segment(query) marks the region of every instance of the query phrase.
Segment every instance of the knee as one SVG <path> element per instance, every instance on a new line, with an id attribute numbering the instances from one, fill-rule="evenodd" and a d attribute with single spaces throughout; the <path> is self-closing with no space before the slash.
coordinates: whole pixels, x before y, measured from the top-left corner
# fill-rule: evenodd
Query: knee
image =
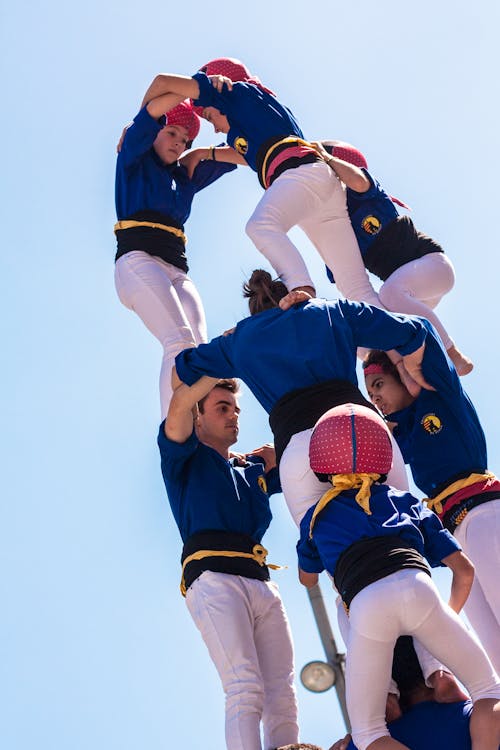
<path id="1" fill-rule="evenodd" d="M 256 245 L 261 237 L 270 232 L 277 231 L 282 232 L 284 230 L 280 223 L 279 217 L 270 205 L 265 207 L 258 207 L 254 212 L 248 221 L 245 228 L 246 233 Z"/>
<path id="2" fill-rule="evenodd" d="M 387 310 L 395 312 L 401 312 L 400 308 L 403 301 L 407 296 L 407 293 L 401 288 L 395 285 L 385 282 L 379 290 L 378 294 L 380 301 Z"/>

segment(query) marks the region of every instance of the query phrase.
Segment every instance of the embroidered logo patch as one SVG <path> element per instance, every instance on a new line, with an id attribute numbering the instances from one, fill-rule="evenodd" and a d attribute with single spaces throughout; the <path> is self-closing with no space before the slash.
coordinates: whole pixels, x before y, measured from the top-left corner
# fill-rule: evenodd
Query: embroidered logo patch
<path id="1" fill-rule="evenodd" d="M 246 139 L 240 136 L 235 139 L 234 143 L 234 147 L 237 152 L 243 155 L 247 154 L 248 148 L 248 143 Z"/>
<path id="2" fill-rule="evenodd" d="M 380 220 L 376 217 L 372 215 L 368 215 L 362 220 L 361 225 L 363 230 L 367 233 L 371 235 L 375 235 L 379 232 L 381 228 L 381 224 Z"/>
<path id="3" fill-rule="evenodd" d="M 425 430 L 430 434 L 438 434 L 442 429 L 442 423 L 440 418 L 436 415 L 431 413 L 424 416 L 421 421 L 421 424 Z"/>
<path id="4" fill-rule="evenodd" d="M 258 477 L 258 484 L 260 488 L 263 492 L 267 494 L 267 483 L 265 477 L 262 475 Z"/>

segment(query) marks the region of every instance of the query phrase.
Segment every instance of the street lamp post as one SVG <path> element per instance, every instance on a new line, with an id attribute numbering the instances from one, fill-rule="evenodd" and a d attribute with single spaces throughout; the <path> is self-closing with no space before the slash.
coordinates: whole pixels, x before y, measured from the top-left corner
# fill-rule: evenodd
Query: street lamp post
<path id="1" fill-rule="evenodd" d="M 309 598 L 327 661 L 326 664 L 321 662 L 311 662 L 302 669 L 301 679 L 305 687 L 315 692 L 323 692 L 334 685 L 347 732 L 351 732 L 351 728 L 347 711 L 345 692 L 345 678 L 344 667 L 345 655 L 338 652 L 335 640 L 319 583 L 307 589 Z"/>

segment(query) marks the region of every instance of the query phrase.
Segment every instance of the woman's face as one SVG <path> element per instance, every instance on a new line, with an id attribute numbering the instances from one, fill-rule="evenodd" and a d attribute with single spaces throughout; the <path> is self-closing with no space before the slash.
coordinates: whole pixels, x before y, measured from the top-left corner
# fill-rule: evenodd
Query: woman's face
<path id="1" fill-rule="evenodd" d="M 372 402 L 382 413 L 385 416 L 404 408 L 414 401 L 414 399 L 403 384 L 391 374 L 385 373 L 371 373 L 365 376 L 365 382 L 369 398 Z"/>
<path id="2" fill-rule="evenodd" d="M 209 107 L 203 108 L 202 117 L 213 125 L 215 133 L 229 133 L 230 126 L 227 117 L 214 107 Z"/>
<path id="3" fill-rule="evenodd" d="M 167 125 L 158 133 L 153 145 L 155 151 L 165 164 L 173 164 L 179 159 L 180 155 L 184 152 L 189 141 L 189 135 L 187 129 L 179 125 Z"/>

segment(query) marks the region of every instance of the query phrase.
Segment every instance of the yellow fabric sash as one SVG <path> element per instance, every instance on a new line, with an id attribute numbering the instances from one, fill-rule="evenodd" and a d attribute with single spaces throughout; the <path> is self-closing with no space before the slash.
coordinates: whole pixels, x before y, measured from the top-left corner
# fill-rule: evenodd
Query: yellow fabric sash
<path id="1" fill-rule="evenodd" d="M 144 227 L 149 227 L 169 232 L 180 238 L 184 244 L 187 244 L 187 237 L 180 229 L 159 223 L 146 221 L 124 220 L 120 220 L 114 226 L 114 230 L 115 234 L 119 230 L 126 230 L 131 228 L 143 226 Z"/>
<path id="2" fill-rule="evenodd" d="M 290 144 L 295 143 L 310 147 L 313 151 L 317 151 L 312 144 L 298 137 L 292 136 L 280 140 L 272 145 L 267 151 L 263 160 L 261 171 L 261 176 L 262 184 L 267 186 L 266 175 L 267 165 L 270 157 L 275 149 L 279 146 L 283 144 L 290 143 Z"/>
<path id="3" fill-rule="evenodd" d="M 475 473 L 471 474 L 467 477 L 457 480 L 448 486 L 440 493 L 435 497 L 430 499 L 428 498 L 424 499 L 424 501 L 430 509 L 434 510 L 438 515 L 442 514 L 443 510 L 442 502 L 448 497 L 452 495 L 461 489 L 496 476 L 492 473 L 488 471 L 483 474 Z"/>
<path id="4" fill-rule="evenodd" d="M 328 503 L 340 494 L 344 490 L 360 488 L 355 498 L 366 514 L 371 515 L 370 504 L 371 486 L 381 475 L 377 473 L 355 473 L 351 474 L 339 474 L 330 476 L 329 478 L 333 485 L 332 489 L 327 490 L 318 502 L 311 518 L 309 533 L 309 539 L 313 536 L 312 532 L 318 514 L 325 508 Z"/>
<path id="5" fill-rule="evenodd" d="M 273 570 L 278 570 L 283 568 L 283 566 L 267 563 L 267 557 L 268 551 L 260 544 L 255 544 L 252 550 L 252 552 L 248 553 L 237 551 L 211 550 L 198 550 L 187 557 L 184 561 L 182 567 L 182 576 L 180 586 L 181 593 L 185 598 L 187 589 L 185 585 L 184 572 L 187 565 L 192 561 L 197 561 L 209 557 L 222 557 L 245 558 L 253 559 L 262 566 L 266 565 Z"/>

